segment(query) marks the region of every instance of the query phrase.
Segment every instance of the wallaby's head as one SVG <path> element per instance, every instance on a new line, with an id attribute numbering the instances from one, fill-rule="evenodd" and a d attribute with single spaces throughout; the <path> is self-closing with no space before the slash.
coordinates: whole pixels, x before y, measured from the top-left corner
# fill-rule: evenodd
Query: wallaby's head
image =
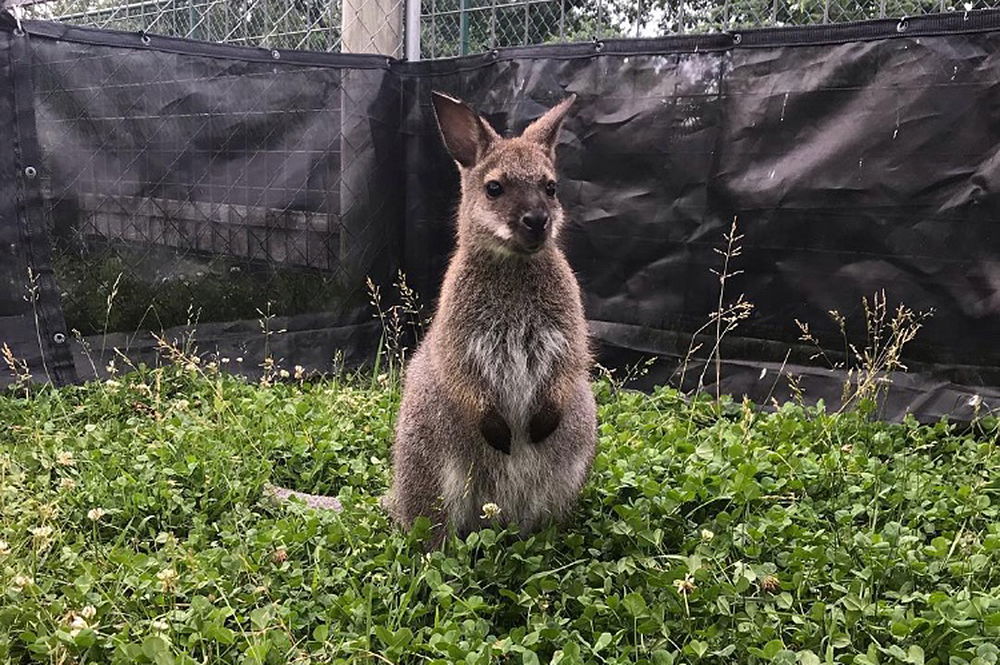
<path id="1" fill-rule="evenodd" d="M 433 101 L 439 127 L 446 146 L 459 167 L 462 183 L 462 200 L 459 212 L 459 241 L 485 244 L 506 253 L 533 254 L 551 242 L 563 224 L 563 212 L 557 197 L 557 177 L 555 167 L 555 144 L 564 117 L 575 98 L 570 96 L 529 125 L 519 137 L 506 139 L 499 136 L 489 123 L 463 102 L 435 91 Z"/>

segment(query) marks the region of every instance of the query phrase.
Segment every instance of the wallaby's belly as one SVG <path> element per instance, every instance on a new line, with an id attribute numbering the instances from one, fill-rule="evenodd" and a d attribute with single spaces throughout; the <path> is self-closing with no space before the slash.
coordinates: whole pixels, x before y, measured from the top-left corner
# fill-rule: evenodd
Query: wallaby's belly
<path id="1" fill-rule="evenodd" d="M 556 366 L 569 349 L 567 337 L 559 329 L 540 321 L 523 319 L 510 322 L 480 325 L 468 338 L 464 354 L 468 365 L 487 391 L 491 401 L 506 419 L 512 430 L 524 431 L 533 407 L 540 398 L 540 392 L 551 377 Z"/>

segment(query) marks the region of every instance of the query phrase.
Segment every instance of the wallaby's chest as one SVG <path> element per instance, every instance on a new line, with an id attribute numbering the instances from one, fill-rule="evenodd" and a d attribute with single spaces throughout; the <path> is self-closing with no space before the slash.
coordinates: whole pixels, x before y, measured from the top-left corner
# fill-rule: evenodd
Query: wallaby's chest
<path id="1" fill-rule="evenodd" d="M 478 324 L 469 327 L 465 342 L 465 358 L 472 371 L 476 373 L 500 411 L 516 426 L 525 424 L 532 406 L 538 399 L 540 390 L 554 372 L 559 362 L 569 349 L 568 337 L 552 319 L 529 310 L 487 313 Z"/>

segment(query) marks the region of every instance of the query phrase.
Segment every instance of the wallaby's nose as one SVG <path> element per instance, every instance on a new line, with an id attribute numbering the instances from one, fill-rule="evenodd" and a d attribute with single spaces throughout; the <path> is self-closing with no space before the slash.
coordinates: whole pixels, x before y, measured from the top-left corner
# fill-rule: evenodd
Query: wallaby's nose
<path id="1" fill-rule="evenodd" d="M 543 210 L 536 210 L 524 214 L 521 219 L 521 223 L 530 231 L 535 234 L 541 234 L 546 230 L 549 220 L 548 212 Z"/>

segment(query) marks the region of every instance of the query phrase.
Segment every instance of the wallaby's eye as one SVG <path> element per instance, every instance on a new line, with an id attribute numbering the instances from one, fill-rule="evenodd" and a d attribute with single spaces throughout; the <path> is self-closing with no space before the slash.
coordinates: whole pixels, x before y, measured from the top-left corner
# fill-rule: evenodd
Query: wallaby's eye
<path id="1" fill-rule="evenodd" d="M 487 195 L 491 198 L 496 198 L 502 195 L 504 190 L 503 185 L 499 182 L 495 180 L 491 180 L 486 183 L 486 191 Z"/>
<path id="2" fill-rule="evenodd" d="M 557 190 L 557 183 L 554 181 L 547 181 L 545 188 L 546 194 L 550 197 L 555 197 Z"/>

